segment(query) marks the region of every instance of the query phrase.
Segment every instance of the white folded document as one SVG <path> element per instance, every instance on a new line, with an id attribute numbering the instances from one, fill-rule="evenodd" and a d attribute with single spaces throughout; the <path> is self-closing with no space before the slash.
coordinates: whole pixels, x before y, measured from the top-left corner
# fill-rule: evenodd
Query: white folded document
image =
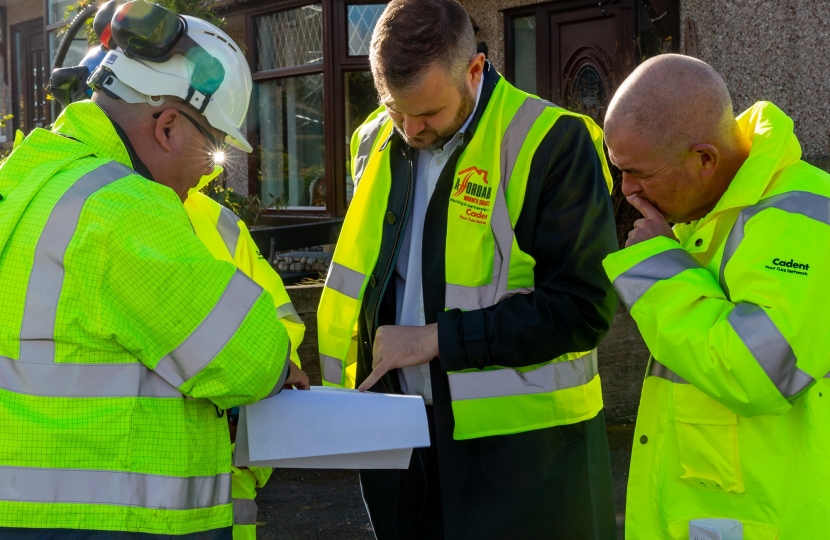
<path id="1" fill-rule="evenodd" d="M 237 432 L 234 466 L 266 466 L 278 468 L 385 469 L 408 469 L 412 448 L 429 447 L 430 441 L 425 406 L 422 397 L 371 393 L 324 387 L 312 387 L 311 391 L 285 390 L 273 397 L 241 408 Z"/>

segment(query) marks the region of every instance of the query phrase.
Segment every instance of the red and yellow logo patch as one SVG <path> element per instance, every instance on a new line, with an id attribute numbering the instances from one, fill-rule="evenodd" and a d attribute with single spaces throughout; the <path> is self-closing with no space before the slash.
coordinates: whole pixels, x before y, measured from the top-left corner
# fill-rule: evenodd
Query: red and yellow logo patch
<path id="1" fill-rule="evenodd" d="M 492 194 L 492 188 L 488 181 L 488 172 L 472 166 L 458 172 L 450 201 L 461 205 L 465 210 L 458 216 L 463 220 L 485 225 L 488 220 Z"/>

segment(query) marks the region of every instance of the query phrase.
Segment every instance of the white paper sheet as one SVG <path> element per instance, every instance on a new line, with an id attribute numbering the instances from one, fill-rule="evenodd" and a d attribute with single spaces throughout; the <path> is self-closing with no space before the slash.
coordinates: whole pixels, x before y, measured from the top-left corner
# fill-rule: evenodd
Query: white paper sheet
<path id="1" fill-rule="evenodd" d="M 424 403 L 421 397 L 369 393 L 313 386 L 311 391 L 286 390 L 272 398 L 241 408 L 234 464 L 240 466 L 256 465 L 285 468 L 404 469 L 408 467 L 413 448 L 429 446 L 430 442 Z"/>

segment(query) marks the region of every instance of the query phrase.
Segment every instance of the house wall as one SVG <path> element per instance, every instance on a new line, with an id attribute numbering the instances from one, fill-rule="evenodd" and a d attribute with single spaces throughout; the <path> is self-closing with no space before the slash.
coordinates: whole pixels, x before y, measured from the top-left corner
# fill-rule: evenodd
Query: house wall
<path id="1" fill-rule="evenodd" d="M 477 42 L 485 41 L 488 46 L 488 58 L 494 67 L 500 72 L 504 72 L 505 66 L 504 52 L 505 48 L 504 37 L 504 17 L 500 10 L 541 3 L 535 0 L 459 0 L 464 6 L 475 22 L 479 29 L 476 35 Z"/>
<path id="2" fill-rule="evenodd" d="M 818 158 L 830 155 L 830 56 L 826 51 L 830 38 L 830 2 L 790 0 L 681 0 L 681 14 L 683 22 L 690 18 L 695 22 L 699 58 L 714 67 L 724 78 L 731 92 L 737 114 L 760 100 L 772 101 L 794 119 L 796 135 L 801 142 L 805 157 Z"/>

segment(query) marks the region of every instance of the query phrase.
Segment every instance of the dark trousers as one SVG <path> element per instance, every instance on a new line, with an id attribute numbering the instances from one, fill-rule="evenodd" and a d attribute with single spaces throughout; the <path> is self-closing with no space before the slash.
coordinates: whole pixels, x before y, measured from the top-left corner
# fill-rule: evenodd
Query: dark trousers
<path id="1" fill-rule="evenodd" d="M 361 471 L 361 485 L 364 498 L 378 540 L 419 540 L 423 539 L 474 540 L 615 540 L 616 529 L 610 461 L 603 413 L 584 422 L 518 434 L 435 444 L 433 409 L 428 406 L 432 447 L 414 451 L 409 469 L 404 471 Z"/>

